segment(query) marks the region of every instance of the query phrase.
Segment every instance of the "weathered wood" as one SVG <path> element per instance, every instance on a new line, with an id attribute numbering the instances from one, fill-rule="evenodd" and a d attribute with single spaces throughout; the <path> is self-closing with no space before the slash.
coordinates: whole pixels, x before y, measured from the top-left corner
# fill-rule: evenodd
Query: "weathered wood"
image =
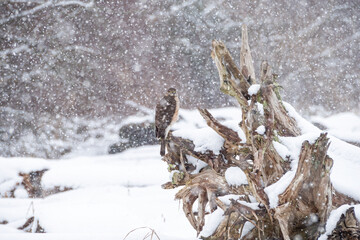
<path id="1" fill-rule="evenodd" d="M 265 191 L 266 187 L 277 182 L 290 168 L 290 161 L 282 158 L 276 150 L 273 143 L 278 140 L 278 136 L 299 136 L 301 132 L 294 118 L 290 116 L 283 104 L 279 92 L 279 85 L 275 82 L 276 78 L 267 62 L 261 63 L 260 82 L 260 90 L 251 96 L 248 92 L 250 85 L 255 82 L 255 74 L 248 42 L 246 25 L 242 27 L 242 39 L 240 71 L 236 66 L 229 52 L 222 42 L 213 40 L 211 54 L 217 67 L 220 79 L 220 90 L 236 99 L 240 105 L 242 112 L 242 120 L 239 124 L 244 133 L 246 138 L 242 141 L 236 132 L 224 126 L 218 121 L 205 109 L 198 110 L 210 127 L 226 140 L 219 154 L 215 154 L 211 151 L 201 153 L 194 151 L 195 147 L 192 141 L 169 134 L 168 153 L 163 159 L 169 164 L 170 170 L 176 170 L 175 176 L 179 176 L 176 185 L 186 185 L 176 195 L 176 199 L 182 199 L 184 212 L 189 221 L 199 234 L 205 223 L 205 208 L 208 203 L 212 212 L 217 207 L 223 209 L 225 213 L 221 222 L 213 234 L 205 239 L 239 239 L 245 222 L 251 222 L 256 226 L 241 239 L 291 239 L 298 235 L 305 239 L 316 239 L 322 232 L 331 210 L 335 207 L 345 204 L 356 203 L 354 199 L 339 193 L 333 189 L 330 180 L 330 172 L 333 160 L 327 155 L 329 144 L 326 134 L 321 134 L 314 144 L 310 144 L 307 140 L 303 143 L 295 176 L 283 193 L 279 195 L 278 207 L 270 209 L 269 198 Z M 245 172 L 248 183 L 240 186 L 228 186 L 224 176 L 227 169 L 235 165 Z M 242 194 L 241 199 L 249 204 L 254 197 L 259 204 L 256 211 L 240 203 L 237 198 L 228 205 L 224 204 L 217 196 L 222 196 L 227 194 Z M 194 166 L 188 163 L 187 156 L 192 156 L 205 162 L 210 165 L 197 174 L 193 174 Z M 198 210 L 197 214 L 193 212 L 193 205 L 198 199 Z M 172 182 L 168 187 L 175 186 Z"/>
<path id="2" fill-rule="evenodd" d="M 359 240 L 360 238 L 360 224 L 355 215 L 354 208 L 355 207 L 351 207 L 346 211 L 345 216 L 343 213 L 341 216 L 335 228 L 331 234 L 328 238 L 330 240 L 341 240 L 345 239 L 350 240 Z"/>
<path id="3" fill-rule="evenodd" d="M 275 217 L 279 222 L 283 235 L 284 239 L 290 239 L 291 236 L 298 234 L 297 229 L 301 228 L 308 239 L 318 236 L 322 233 L 317 229 L 324 229 L 325 224 L 332 208 L 332 185 L 330 181 L 330 171 L 334 161 L 326 154 L 329 146 L 328 139 L 326 134 L 321 134 L 313 145 L 306 141 L 303 144 L 299 159 L 298 167 L 295 176 L 290 184 L 286 189 L 279 197 L 279 205 L 275 210 Z M 309 216 L 314 217 L 319 219 L 313 223 L 303 226 Z"/>
<path id="4" fill-rule="evenodd" d="M 261 175 L 260 171 L 251 172 L 247 171 L 245 171 L 251 191 L 253 197 L 255 197 L 258 202 L 263 204 L 268 210 L 269 208 L 269 200 L 265 192 L 264 191 L 264 186 L 261 180 Z"/>
<path id="5" fill-rule="evenodd" d="M 261 88 L 259 92 L 251 97 L 251 101 L 247 115 L 245 129 L 244 133 L 248 135 L 246 138 L 248 143 L 251 147 L 254 159 L 254 170 L 257 171 L 257 176 L 260 177 L 263 187 L 270 185 L 278 180 L 285 172 L 289 168 L 285 161 L 281 158 L 274 148 L 272 142 L 274 139 L 274 135 L 277 135 L 277 125 L 275 125 L 275 116 L 280 115 L 279 119 L 284 119 L 288 117 L 286 111 L 276 111 L 270 108 L 273 105 L 282 106 L 281 101 L 277 99 L 275 103 L 271 105 L 267 104 L 265 94 L 274 94 L 274 82 L 271 70 L 268 64 L 264 62 L 262 65 L 261 82 Z M 262 135 L 257 132 L 258 127 L 264 126 L 266 135 Z M 258 107 L 259 104 L 263 106 L 264 113 L 261 113 Z M 293 128 L 290 122 L 287 126 L 285 122 L 285 127 Z M 271 85 L 267 85 L 267 89 L 264 91 L 264 84 L 268 84 L 271 83 Z M 294 129 L 297 129 L 296 124 Z M 281 116 L 285 114 L 285 117 Z"/>
<path id="6" fill-rule="evenodd" d="M 205 222 L 205 207 L 208 202 L 210 207 L 210 211 L 213 212 L 217 207 L 216 200 L 216 196 L 223 196 L 229 193 L 229 187 L 225 180 L 225 178 L 217 173 L 213 169 L 208 169 L 194 176 L 190 181 L 186 183 L 186 186 L 177 193 L 175 197 L 177 199 L 182 199 L 183 205 L 183 209 L 185 214 L 192 226 L 196 229 L 199 234 L 203 227 Z M 194 202 L 198 199 L 198 213 L 196 217 L 192 210 Z"/>
<path id="7" fill-rule="evenodd" d="M 277 132 L 280 136 L 297 136 L 301 134 L 300 130 L 297 126 L 296 122 L 293 118 L 288 115 L 287 111 L 283 105 L 279 93 L 275 92 L 278 91 L 277 87 L 275 84 L 274 79 L 271 68 L 265 60 L 261 65 L 261 95 L 263 98 L 264 111 L 270 115 L 274 115 L 273 127 Z"/>
<path id="8" fill-rule="evenodd" d="M 240 54 L 240 66 L 241 72 L 246 80 L 248 81 L 250 85 L 255 83 L 256 82 L 254 66 L 253 67 L 253 62 L 249 45 L 248 40 L 248 36 L 247 27 L 244 23 L 242 26 L 242 32 L 241 36 L 242 40 Z"/>
<path id="9" fill-rule="evenodd" d="M 245 79 L 240 72 L 236 66 L 229 52 L 222 41 L 213 40 L 212 45 L 212 50 L 211 55 L 217 67 L 219 73 L 220 83 L 220 90 L 225 93 L 236 98 L 240 105 L 245 109 L 248 105 L 247 100 L 250 98 L 247 91 L 250 85 Z M 238 86 L 232 78 L 232 76 L 239 81 Z"/>
<path id="10" fill-rule="evenodd" d="M 204 153 L 198 152 L 194 150 L 195 146 L 193 142 L 190 140 L 179 137 L 173 136 L 171 132 L 170 132 L 168 136 L 169 141 L 180 149 L 178 156 L 179 156 L 179 164 L 180 162 L 180 151 L 191 156 L 192 156 L 205 162 L 212 168 L 219 173 L 221 165 L 225 163 L 222 159 L 222 155 L 218 155 L 214 154 L 211 150 L 209 150 Z"/>
<path id="11" fill-rule="evenodd" d="M 360 204 L 360 201 L 358 201 L 346 195 L 339 192 L 334 189 L 333 190 L 332 197 L 333 207 L 337 208 L 341 206 L 341 205 L 348 204 Z"/>
<path id="12" fill-rule="evenodd" d="M 198 110 L 207 123 L 207 125 L 217 132 L 217 133 L 227 141 L 232 144 L 240 144 L 241 142 L 241 140 L 237 133 L 233 130 L 225 126 L 220 123 L 212 116 L 208 110 L 199 108 Z"/>

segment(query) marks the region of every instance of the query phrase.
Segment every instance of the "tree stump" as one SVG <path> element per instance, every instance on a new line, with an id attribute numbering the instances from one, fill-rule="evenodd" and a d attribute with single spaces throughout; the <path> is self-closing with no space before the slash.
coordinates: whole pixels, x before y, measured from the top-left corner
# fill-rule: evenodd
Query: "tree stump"
<path id="1" fill-rule="evenodd" d="M 240 55 L 240 70 L 236 65 L 225 45 L 221 41 L 213 40 L 211 55 L 218 70 L 220 81 L 220 90 L 236 99 L 242 111 L 242 120 L 239 125 L 244 134 L 246 139 L 241 139 L 237 132 L 223 125 L 205 109 L 198 109 L 209 127 L 224 139 L 223 146 L 219 154 L 209 150 L 205 152 L 196 151 L 194 142 L 169 133 L 167 146 L 168 152 L 163 159 L 169 166 L 169 170 L 173 172 L 172 182 L 164 184 L 163 188 L 173 188 L 179 186 L 184 186 L 176 195 L 176 199 L 181 199 L 183 203 L 183 209 L 188 220 L 200 236 L 204 239 L 282 239 L 289 240 L 298 237 L 302 239 L 317 239 L 324 231 L 327 220 L 332 209 L 343 204 L 356 201 L 335 191 L 330 181 L 330 171 L 334 161 L 326 154 L 330 144 L 326 134 L 321 134 L 313 144 L 305 141 L 302 145 L 295 176 L 285 190 L 279 197 L 278 205 L 271 207 L 265 188 L 279 181 L 290 169 L 290 163 L 287 159 L 283 159 L 276 150 L 273 143 L 281 136 L 293 137 L 301 135 L 301 131 L 296 122 L 288 113 L 283 104 L 279 91 L 279 86 L 269 64 L 265 61 L 261 64 L 260 83 L 256 84 L 255 73 L 248 41 L 247 27 L 243 25 L 242 32 L 242 43 Z M 224 211 L 224 217 L 214 232 L 209 236 L 201 236 L 201 232 L 205 223 L 205 215 L 214 211 L 218 207 Z M 239 167 L 246 175 L 247 183 L 240 186 L 229 186 L 225 178 L 225 171 L 231 167 Z M 197 172 L 189 158 L 194 158 L 206 162 L 208 166 Z M 350 220 L 351 224 L 339 223 L 340 228 L 353 233 L 359 230 L 358 226 Z M 239 199 L 231 199 L 230 204 L 222 202 L 219 197 L 234 193 Z M 244 226 L 249 221 L 255 228 L 243 234 Z M 193 204 L 198 200 L 197 212 L 193 212 Z M 254 203 L 255 198 L 258 207 L 252 208 L 249 204 Z M 210 208 L 206 210 L 207 203 Z"/>

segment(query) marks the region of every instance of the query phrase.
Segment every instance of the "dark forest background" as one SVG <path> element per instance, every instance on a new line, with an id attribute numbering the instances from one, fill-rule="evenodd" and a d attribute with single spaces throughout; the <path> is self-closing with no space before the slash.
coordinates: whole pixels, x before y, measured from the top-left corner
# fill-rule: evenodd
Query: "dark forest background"
<path id="1" fill-rule="evenodd" d="M 218 74 L 210 56 L 211 39 L 220 39 L 225 42 L 235 59 L 239 59 L 240 31 L 242 22 L 248 24 L 249 40 L 256 69 L 262 60 L 268 60 L 279 77 L 278 81 L 283 87 L 284 100 L 290 103 L 303 114 L 329 114 L 346 111 L 360 112 L 360 4 L 357 0 L 347 1 L 342 0 L 322 1 L 309 0 L 251 1 L 236 1 L 200 0 L 180 1 L 130 0 L 119 1 L 7 0 L 0 2 L 0 151 L 2 156 L 23 156 L 58 157 L 69 151 L 68 146 L 77 141 L 83 141 L 84 137 L 75 135 L 91 132 L 92 126 L 101 129 L 95 122 L 109 123 L 138 111 L 128 100 L 152 109 L 169 86 L 179 90 L 182 108 L 229 106 L 235 104 L 219 91 Z"/>

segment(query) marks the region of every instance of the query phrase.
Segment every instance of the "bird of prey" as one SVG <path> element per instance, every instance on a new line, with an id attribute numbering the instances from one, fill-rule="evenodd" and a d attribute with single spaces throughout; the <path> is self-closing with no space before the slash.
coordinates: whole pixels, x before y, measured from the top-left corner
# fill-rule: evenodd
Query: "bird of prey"
<path id="1" fill-rule="evenodd" d="M 179 99 L 175 88 L 170 88 L 165 95 L 156 106 L 155 121 L 155 133 L 161 144 L 160 155 L 163 156 L 165 155 L 165 145 L 167 136 L 171 126 L 176 122 L 178 118 L 179 104 Z"/>

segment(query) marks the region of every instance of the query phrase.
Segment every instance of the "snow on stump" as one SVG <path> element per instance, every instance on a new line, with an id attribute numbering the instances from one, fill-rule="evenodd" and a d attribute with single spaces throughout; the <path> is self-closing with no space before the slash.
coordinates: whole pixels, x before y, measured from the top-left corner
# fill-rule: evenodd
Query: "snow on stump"
<path id="1" fill-rule="evenodd" d="M 329 180 L 333 161 L 327 154 L 330 143 L 326 133 L 319 135 L 314 143 L 304 141 L 300 153 L 297 169 L 292 169 L 290 158 L 277 151 L 280 143 L 279 138 L 294 138 L 301 135 L 301 130 L 296 120 L 287 111 L 279 93 L 279 86 L 276 81 L 277 75 L 272 73 L 271 66 L 266 62 L 262 62 L 260 70 L 260 83 L 257 84 L 248 41 L 247 27 L 242 27 L 242 44 L 240 52 L 240 68 L 237 67 L 224 43 L 213 40 L 211 55 L 217 68 L 220 80 L 220 91 L 235 98 L 239 104 L 242 112 L 242 121 L 238 124 L 243 134 L 239 137 L 239 132 L 229 128 L 216 119 L 205 109 L 198 110 L 208 125 L 208 129 L 191 130 L 191 134 L 186 134 L 186 129 L 169 133 L 167 141 L 167 153 L 163 158 L 172 174 L 172 181 L 164 184 L 162 188 L 173 188 L 185 185 L 176 195 L 176 199 L 181 199 L 186 217 L 202 239 L 317 239 L 324 231 L 331 210 L 344 204 L 357 203 L 354 199 L 336 191 Z M 282 183 L 283 190 L 277 194 L 278 202 L 274 203 L 269 193 L 264 188 Z M 337 225 L 348 227 L 354 236 L 358 233 L 358 224 L 351 220 L 346 226 L 346 221 Z M 287 172 L 295 174 L 284 186 L 281 180 L 288 176 Z"/>

